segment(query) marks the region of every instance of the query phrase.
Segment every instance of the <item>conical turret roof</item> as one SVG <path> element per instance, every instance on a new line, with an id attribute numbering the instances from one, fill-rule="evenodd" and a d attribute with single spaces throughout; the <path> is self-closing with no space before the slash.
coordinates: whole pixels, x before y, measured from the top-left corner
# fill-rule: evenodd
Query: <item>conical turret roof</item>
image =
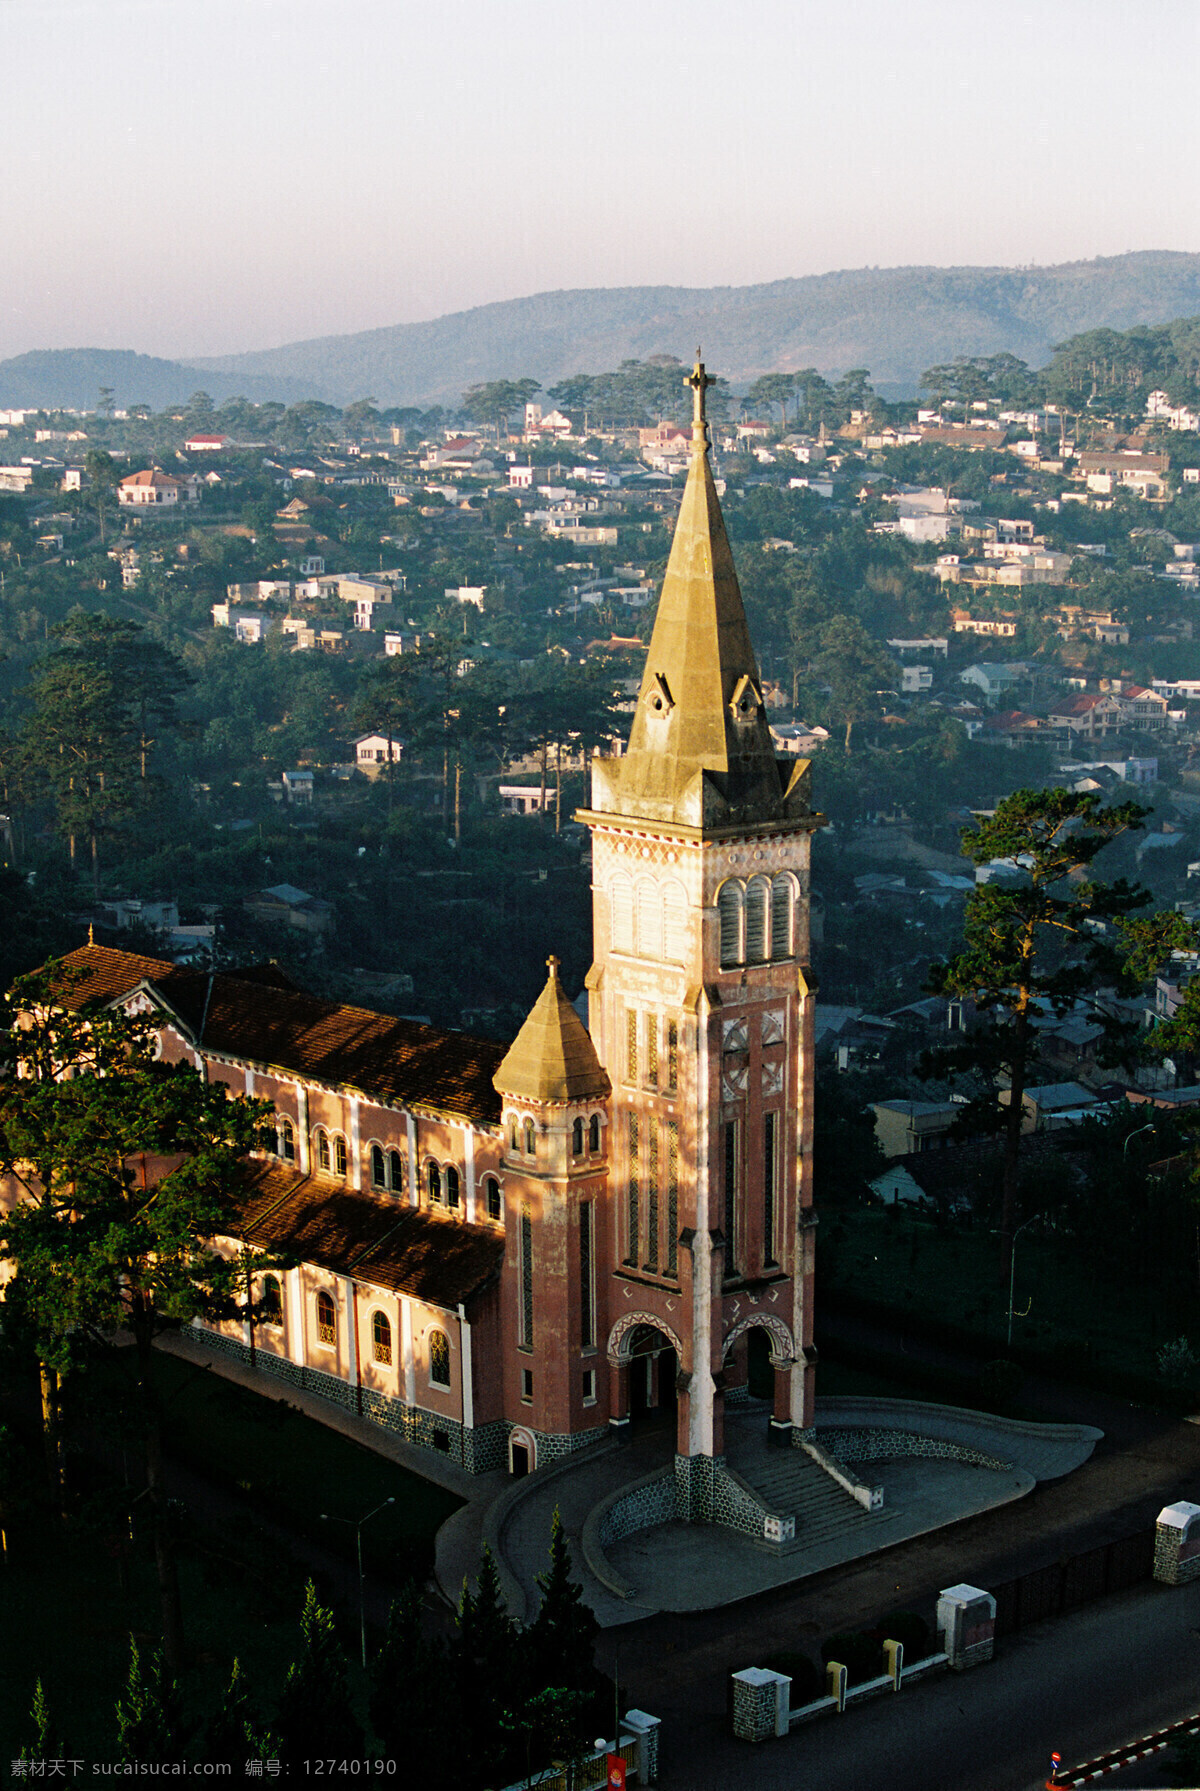
<path id="1" fill-rule="evenodd" d="M 709 459 L 704 393 L 711 380 L 699 358 L 688 380 L 694 394 L 691 461 L 627 750 L 620 762 L 600 762 L 593 794 L 593 808 L 626 815 L 694 824 L 782 817 L 790 793 L 778 763 L 765 712 L 757 664 Z"/>
<path id="2" fill-rule="evenodd" d="M 607 1096 L 611 1083 L 598 1058 L 592 1039 L 568 998 L 558 975 L 558 959 L 552 956 L 547 960 L 549 971 L 547 983 L 494 1076 L 494 1087 L 502 1094 L 551 1103 L 565 1103 Z"/>

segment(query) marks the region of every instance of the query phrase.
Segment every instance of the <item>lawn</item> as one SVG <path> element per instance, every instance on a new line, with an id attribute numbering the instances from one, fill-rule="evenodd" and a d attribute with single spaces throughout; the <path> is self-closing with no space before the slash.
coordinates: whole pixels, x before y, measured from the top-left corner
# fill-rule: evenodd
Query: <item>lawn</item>
<path id="1" fill-rule="evenodd" d="M 171 1354 L 156 1356 L 156 1380 L 165 1411 L 167 1450 L 200 1472 L 241 1489 L 258 1508 L 349 1558 L 354 1552 L 353 1522 L 390 1498 L 395 1500 L 363 1529 L 364 1562 L 371 1571 L 397 1579 L 415 1571 L 422 1579 L 430 1569 L 436 1530 L 463 1502 L 460 1498 L 307 1416 L 284 1397 L 272 1400 Z"/>
<path id="2" fill-rule="evenodd" d="M 898 1317 L 915 1316 L 968 1333 L 1003 1354 L 1007 1348 L 1008 1286 L 1001 1276 L 998 1238 L 988 1231 L 949 1228 L 887 1208 L 838 1210 L 828 1214 L 818 1249 L 818 1294 L 836 1307 L 839 1297 L 864 1301 Z M 1200 1354 L 1200 1312 L 1195 1301 L 1131 1278 L 1101 1277 L 1069 1240 L 1026 1234 L 1017 1241 L 1014 1284 L 1013 1349 L 1034 1354 L 1065 1367 L 1159 1380 L 1157 1355 L 1164 1344 L 1188 1335 Z"/>

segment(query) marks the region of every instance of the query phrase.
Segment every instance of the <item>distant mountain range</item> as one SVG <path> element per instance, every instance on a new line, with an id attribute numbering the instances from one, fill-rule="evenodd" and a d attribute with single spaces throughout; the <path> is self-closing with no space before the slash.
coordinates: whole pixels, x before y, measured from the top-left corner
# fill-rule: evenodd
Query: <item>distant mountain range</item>
<path id="1" fill-rule="evenodd" d="M 186 401 L 201 385 L 216 402 L 239 395 L 258 403 L 274 400 L 290 402 L 324 395 L 302 379 L 275 376 L 265 379 L 240 370 L 235 377 L 207 370 L 202 381 L 194 366 L 124 350 L 65 349 L 34 351 L 0 362 L 0 408 L 42 408 L 95 409 L 101 387 L 113 388 L 116 409 L 142 402 L 157 410 Z"/>
<path id="2" fill-rule="evenodd" d="M 97 350 L 38 352 L 0 363 L 0 404 L 94 405 L 99 384 L 115 387 L 118 404 L 176 402 L 201 384 L 215 400 L 239 394 L 251 399 L 317 397 L 340 403 L 371 395 L 382 405 L 455 405 L 466 387 L 488 379 L 533 377 L 547 387 L 569 373 L 607 371 L 626 359 L 667 352 L 686 359 L 700 343 L 709 366 L 742 386 L 764 372 L 814 366 L 828 376 L 862 365 L 884 395 L 912 395 L 924 368 L 960 355 L 1011 351 L 1037 367 L 1064 338 L 1100 325 L 1121 329 L 1200 313 L 1200 253 L 1146 251 L 1053 267 L 860 269 L 746 287 L 638 287 L 551 292 L 487 305 L 428 321 L 291 344 L 279 348 L 180 363 Z"/>

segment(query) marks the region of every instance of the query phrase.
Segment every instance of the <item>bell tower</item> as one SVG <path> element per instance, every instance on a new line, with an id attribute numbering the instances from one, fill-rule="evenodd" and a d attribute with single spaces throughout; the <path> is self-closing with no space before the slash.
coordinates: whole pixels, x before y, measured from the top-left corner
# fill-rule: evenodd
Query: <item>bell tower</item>
<path id="1" fill-rule="evenodd" d="M 755 1326 L 767 1333 L 774 1372 L 773 1441 L 800 1443 L 812 1427 L 812 1288 L 811 1169 L 814 983 L 807 968 L 810 836 L 822 820 L 810 807 L 808 763 L 775 756 L 737 578 L 709 462 L 705 394 L 711 380 L 698 356 L 689 380 L 694 405 L 690 467 L 626 755 L 593 759 L 591 807 L 579 813 L 593 836 L 594 962 L 588 978 L 591 1034 L 611 1082 L 607 1347 L 610 1424 L 621 1434 L 640 1398 L 675 1399 L 677 1511 L 700 1521 L 714 1516 L 723 1465 L 724 1388 L 740 1339 Z"/>

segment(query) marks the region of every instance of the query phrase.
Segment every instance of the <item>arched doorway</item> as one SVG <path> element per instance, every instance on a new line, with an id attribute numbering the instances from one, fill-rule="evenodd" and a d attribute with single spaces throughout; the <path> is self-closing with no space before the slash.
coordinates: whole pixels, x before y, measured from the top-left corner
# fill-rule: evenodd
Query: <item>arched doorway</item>
<path id="1" fill-rule="evenodd" d="M 793 1422 L 794 1383 L 798 1367 L 792 1334 L 787 1325 L 775 1315 L 755 1312 L 738 1322 L 724 1339 L 723 1356 L 729 1387 L 744 1389 L 744 1395 L 766 1408 L 768 1436 L 773 1443 L 783 1444 L 789 1441 Z"/>
<path id="2" fill-rule="evenodd" d="M 519 1478 L 526 1476 L 536 1468 L 536 1441 L 526 1429 L 515 1429 L 509 1436 L 509 1466 L 512 1477 Z"/>
<path id="3" fill-rule="evenodd" d="M 628 1363 L 630 1416 L 635 1423 L 645 1420 L 668 1420 L 673 1423 L 677 1405 L 676 1379 L 679 1367 L 677 1353 L 670 1339 L 655 1325 L 647 1323 L 638 1326 L 630 1335 L 626 1358 Z"/>

